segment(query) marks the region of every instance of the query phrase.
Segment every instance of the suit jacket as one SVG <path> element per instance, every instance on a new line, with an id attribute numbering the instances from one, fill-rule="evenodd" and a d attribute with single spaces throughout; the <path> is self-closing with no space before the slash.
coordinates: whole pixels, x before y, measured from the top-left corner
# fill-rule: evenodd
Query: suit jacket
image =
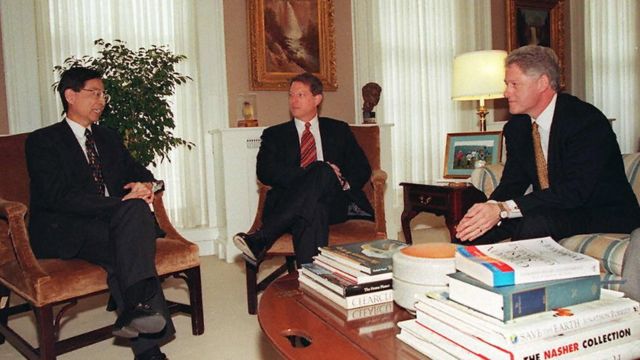
<path id="1" fill-rule="evenodd" d="M 540 190 L 536 169 L 531 132 L 531 118 L 527 115 L 514 115 L 504 127 L 504 132 L 507 151 L 507 159 L 500 183 L 490 198 L 500 201 L 514 199 L 524 215 L 528 212 L 545 208 L 572 209 L 580 208 L 585 209 L 638 209 L 638 203 L 625 174 L 621 153 L 614 133 L 606 117 L 594 106 L 568 94 L 558 94 L 550 132 L 547 163 L 550 187 L 544 190 Z M 523 195 L 529 185 L 533 185 L 533 192 Z"/>
<path id="2" fill-rule="evenodd" d="M 277 202 L 298 178 L 304 173 L 304 169 L 300 167 L 300 148 L 299 139 L 294 120 L 270 127 L 264 130 L 260 149 L 257 158 L 257 177 L 263 183 L 272 187 L 268 193 L 265 202 L 264 215 L 268 215 Z M 362 189 L 371 176 L 371 169 L 366 156 L 358 144 L 347 123 L 329 118 L 319 117 L 319 124 L 324 160 L 333 163 L 339 167 L 343 176 L 350 184 L 350 189 L 344 193 L 363 210 L 372 215 L 374 214 L 373 210 Z"/>
<path id="3" fill-rule="evenodd" d="M 123 187 L 126 183 L 138 181 L 142 182 L 153 181 L 154 177 L 148 170 L 134 160 L 126 148 L 116 131 L 94 124 L 92 130 L 101 162 L 105 185 L 109 193 L 109 197 L 100 196 L 95 193 L 95 187 L 89 165 L 81 147 L 68 124 L 63 121 L 35 131 L 28 136 L 25 146 L 26 157 L 30 180 L 30 214 L 29 229 L 32 248 L 37 257 L 52 257 L 71 258 L 77 254 L 84 242 L 84 228 L 88 221 L 100 217 L 107 216 L 116 209 L 125 193 Z"/>

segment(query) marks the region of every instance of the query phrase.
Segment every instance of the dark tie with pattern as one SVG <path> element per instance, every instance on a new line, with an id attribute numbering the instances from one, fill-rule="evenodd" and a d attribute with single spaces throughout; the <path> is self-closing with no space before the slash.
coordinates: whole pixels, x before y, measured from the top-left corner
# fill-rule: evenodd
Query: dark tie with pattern
<path id="1" fill-rule="evenodd" d="M 532 135 L 536 168 L 539 181 L 541 189 L 546 189 L 549 187 L 548 172 L 547 165 L 541 144 L 540 136 L 537 123 L 533 121 L 532 126 Z"/>
<path id="2" fill-rule="evenodd" d="M 300 147 L 301 149 L 300 166 L 304 168 L 313 162 L 317 160 L 316 148 L 316 144 L 313 135 L 310 130 L 311 125 L 308 121 L 305 125 L 305 129 L 302 134 Z"/>
<path id="3" fill-rule="evenodd" d="M 100 160 L 98 155 L 92 133 L 89 129 L 85 129 L 85 134 L 86 140 L 85 145 L 87 153 L 88 161 L 90 167 L 92 172 L 92 176 L 95 183 L 97 195 L 105 196 L 105 187 Z"/>

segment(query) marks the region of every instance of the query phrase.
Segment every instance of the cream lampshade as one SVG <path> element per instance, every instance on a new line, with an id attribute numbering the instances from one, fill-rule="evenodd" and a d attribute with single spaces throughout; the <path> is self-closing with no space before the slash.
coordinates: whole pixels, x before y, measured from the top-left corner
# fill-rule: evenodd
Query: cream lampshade
<path id="1" fill-rule="evenodd" d="M 479 100 L 480 102 L 477 113 L 480 119 L 480 131 L 486 131 L 486 116 L 488 112 L 485 106 L 485 100 L 491 99 L 502 98 L 505 88 L 504 79 L 505 59 L 508 52 L 501 50 L 485 50 L 465 53 L 454 58 L 453 73 L 452 99 L 457 101 L 472 100 Z"/>

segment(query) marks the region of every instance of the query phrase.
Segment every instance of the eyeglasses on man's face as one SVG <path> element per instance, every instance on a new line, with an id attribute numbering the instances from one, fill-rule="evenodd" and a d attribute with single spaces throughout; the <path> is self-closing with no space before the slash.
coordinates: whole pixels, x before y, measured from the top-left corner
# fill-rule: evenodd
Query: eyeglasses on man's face
<path id="1" fill-rule="evenodd" d="M 88 89 L 82 88 L 81 91 L 84 91 L 91 92 L 94 98 L 97 99 L 103 98 L 105 101 L 105 103 L 108 103 L 110 100 L 110 95 L 106 93 L 106 91 L 98 89 Z"/>

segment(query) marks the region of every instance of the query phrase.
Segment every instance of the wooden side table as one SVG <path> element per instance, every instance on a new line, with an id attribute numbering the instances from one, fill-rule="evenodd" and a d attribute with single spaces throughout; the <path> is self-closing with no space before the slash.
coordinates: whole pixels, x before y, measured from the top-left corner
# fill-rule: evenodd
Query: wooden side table
<path id="1" fill-rule="evenodd" d="M 445 217 L 446 224 L 449 230 L 452 240 L 455 235 L 455 226 L 462 218 L 466 212 L 473 204 L 486 201 L 486 195 L 468 183 L 455 186 L 432 184 L 426 184 L 406 183 L 404 182 L 400 184 L 403 188 L 404 208 L 401 217 L 402 230 L 407 243 L 412 245 L 412 238 L 410 226 L 410 221 L 421 212 L 428 212 Z"/>

